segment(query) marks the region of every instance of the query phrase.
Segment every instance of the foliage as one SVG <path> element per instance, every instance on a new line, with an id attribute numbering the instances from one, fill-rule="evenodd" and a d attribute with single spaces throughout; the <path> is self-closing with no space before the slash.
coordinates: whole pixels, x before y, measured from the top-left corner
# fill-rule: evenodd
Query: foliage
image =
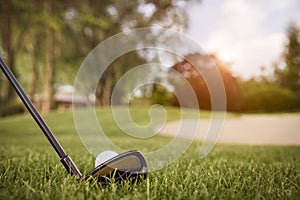
<path id="1" fill-rule="evenodd" d="M 1 113 L 2 111 L 2 116 L 17 115 L 15 114 L 23 113 L 25 110 L 24 106 L 21 102 L 16 99 L 14 100 L 9 101 L 11 102 L 6 103 L 6 106 L 2 109 Z"/>
<path id="2" fill-rule="evenodd" d="M 224 62 L 220 60 L 217 56 L 213 54 L 207 55 L 200 52 L 191 54 L 186 55 L 184 60 L 175 64 L 172 69 L 181 74 L 184 79 L 187 80 L 188 84 L 173 84 L 177 93 L 183 96 L 187 97 L 188 88 L 191 87 L 195 95 L 196 95 L 199 106 L 202 109 L 211 109 L 211 91 L 215 91 L 217 95 L 220 95 L 216 91 L 225 90 L 226 97 L 226 106 L 228 111 L 240 111 L 239 92 L 238 84 L 236 79 L 237 78 L 233 76 L 229 68 L 229 63 Z M 181 106 L 185 106 L 190 107 L 194 106 L 189 98 L 185 98 Z M 177 102 L 173 100 L 170 103 Z M 174 104 L 178 106 L 178 103 Z"/>
<path id="3" fill-rule="evenodd" d="M 300 87 L 300 30 L 296 25 L 291 24 L 287 31 L 287 35 L 288 41 L 283 52 L 283 58 L 284 68 L 278 68 L 279 64 L 275 64 L 274 73 L 274 77 L 262 75 L 258 77 L 254 77 L 248 80 L 242 80 L 235 77 L 231 73 L 229 63 L 224 63 L 214 55 L 210 55 L 210 57 L 214 62 L 218 68 L 223 80 L 227 97 L 227 109 L 231 111 L 246 112 L 270 112 L 293 111 L 300 109 Z M 210 61 L 199 53 L 186 56 L 185 58 L 196 59 L 201 63 L 205 63 L 201 66 L 196 66 L 192 67 L 185 61 L 179 62 L 174 65 L 173 68 L 184 76 L 189 82 L 198 98 L 200 108 L 210 109 L 210 95 L 206 84 L 201 76 L 194 76 L 195 72 L 195 67 L 202 70 L 204 74 L 208 74 L 207 70 L 204 69 L 208 66 Z M 185 88 L 183 88 L 179 91 L 182 93 L 186 92 Z M 155 98 L 159 98 L 158 94 Z M 160 96 L 163 100 L 163 95 Z M 188 106 L 188 101 L 185 105 Z"/>
<path id="4" fill-rule="evenodd" d="M 239 85 L 241 93 L 241 97 L 242 111 L 247 112 L 271 112 L 288 111 L 292 111 L 298 108 L 299 110 L 299 105 L 297 101 L 297 94 L 292 91 L 291 89 L 285 88 L 275 83 L 271 82 L 258 81 L 253 78 L 247 81 L 240 81 Z"/>
<path id="5" fill-rule="evenodd" d="M 284 68 L 280 68 L 278 63 L 274 63 L 274 77 L 270 76 L 269 77 L 262 75 L 260 77 L 252 78 L 247 81 L 240 81 L 239 83 L 241 95 L 242 110 L 248 112 L 267 112 L 290 111 L 300 110 L 300 86 L 300 30 L 295 24 L 290 24 L 286 34 L 288 41 L 282 55 Z"/>
<path id="6" fill-rule="evenodd" d="M 0 2 L 0 39 L 0 52 L 14 73 L 18 75 L 24 73 L 24 66 L 32 70 L 24 76 L 29 86 L 27 89 L 32 99 L 36 96 L 45 96 L 47 101 L 53 101 L 54 86 L 58 84 L 72 84 L 78 69 L 85 56 L 97 45 L 102 41 L 113 35 L 125 30 L 132 28 L 152 26 L 154 25 L 166 28 L 172 28 L 178 30 L 184 30 L 187 25 L 187 14 L 185 8 L 186 3 L 191 0 L 180 1 L 182 3 L 172 0 L 159 1 L 137 0 L 115 0 L 111 1 L 105 0 L 100 2 L 95 0 L 83 1 L 60 1 L 56 0 L 52 1 L 46 1 L 28 0 L 22 1 L 13 0 Z M 103 104 L 109 104 L 111 91 L 117 79 L 131 67 L 140 61 L 136 54 L 129 59 L 123 59 L 121 66 L 127 64 L 128 68 L 117 67 L 106 72 L 104 79 L 100 81 L 100 87 L 107 91 L 100 92 L 98 96 Z M 6 79 L 1 79 L 0 114 L 1 116 L 1 108 L 4 108 L 14 94 L 12 88 Z M 25 55 L 28 62 L 20 64 L 19 58 Z M 41 97 L 35 101 L 43 101 Z M 107 51 L 114 51 L 112 48 Z M 42 85 L 42 87 L 36 87 Z"/>
<path id="7" fill-rule="evenodd" d="M 288 41 L 282 54 L 283 61 L 283 67 L 278 67 L 281 66 L 277 63 L 274 64 L 274 77 L 270 76 L 269 77 L 261 75 L 260 77 L 253 78 L 247 81 L 240 81 L 241 100 L 243 109 L 243 111 L 254 112 L 263 112 L 294 111 L 300 109 L 300 86 L 300 29 L 294 24 L 290 24 L 286 34 Z"/>
<path id="8" fill-rule="evenodd" d="M 288 88 L 295 91 L 300 91 L 300 28 L 298 27 L 294 24 L 290 24 L 290 25 L 287 31 L 287 37 L 288 41 L 283 52 L 283 58 L 285 66 L 282 70 L 277 66 L 275 66 L 275 77 L 278 82 L 284 87 Z"/>
<path id="9" fill-rule="evenodd" d="M 182 31 L 187 28 L 187 11 L 185 5 L 189 0 L 182 1 L 166 0 L 162 1 L 150 0 L 105 0 L 100 3 L 94 0 L 82 1 L 64 1 L 12 0 L 0 2 L 0 38 L 1 54 L 15 75 L 20 79 L 31 99 L 35 101 L 37 105 L 42 105 L 41 101 L 53 99 L 54 87 L 60 84 L 73 84 L 76 73 L 85 56 L 102 41 L 115 34 L 126 29 L 149 26 L 158 26 Z M 262 80 L 253 79 L 246 81 L 238 80 L 230 71 L 230 64 L 223 62 L 214 55 L 210 57 L 218 68 L 223 79 L 227 97 L 227 109 L 231 111 L 262 111 L 272 112 L 277 111 L 298 110 L 300 106 L 300 93 L 299 89 L 300 83 L 300 46 L 299 27 L 291 23 L 286 34 L 287 42 L 282 55 L 282 64 L 275 64 L 274 77 L 266 77 Z M 110 65 L 99 82 L 96 94 L 98 105 L 109 105 L 112 91 L 119 78 L 131 68 L 147 62 L 147 51 L 142 53 L 132 52 L 119 58 Z M 14 109 L 14 91 L 1 72 L 0 81 L 0 115 L 24 111 L 17 105 Z M 200 107 L 204 109 L 210 109 L 211 104 L 208 89 L 202 78 L 192 78 L 188 78 L 199 100 Z M 177 104 L 171 94 L 159 86 L 154 86 L 151 103 L 170 104 Z M 186 70 L 181 72 L 184 76 L 190 76 L 190 72 Z M 124 87 L 123 94 L 128 93 L 128 87 Z M 106 50 L 113 53 L 114 49 Z M 183 65 L 184 61 L 176 64 Z"/>
<path id="10" fill-rule="evenodd" d="M 174 101 L 174 95 L 163 86 L 157 83 L 153 85 L 153 88 L 151 100 L 151 104 L 169 105 Z"/>

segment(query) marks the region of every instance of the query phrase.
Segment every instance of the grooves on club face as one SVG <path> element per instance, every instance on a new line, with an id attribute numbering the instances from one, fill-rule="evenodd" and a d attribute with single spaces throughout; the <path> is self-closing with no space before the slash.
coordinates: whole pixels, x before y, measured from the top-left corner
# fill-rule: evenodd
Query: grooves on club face
<path id="1" fill-rule="evenodd" d="M 94 179 L 105 185 L 112 182 L 117 183 L 121 183 L 127 180 L 131 181 L 133 183 L 138 183 L 146 178 L 147 172 L 147 165 L 144 156 L 138 150 L 132 150 L 134 151 L 129 151 L 118 155 L 110 159 L 103 163 L 102 163 L 82 178 L 83 180 Z"/>

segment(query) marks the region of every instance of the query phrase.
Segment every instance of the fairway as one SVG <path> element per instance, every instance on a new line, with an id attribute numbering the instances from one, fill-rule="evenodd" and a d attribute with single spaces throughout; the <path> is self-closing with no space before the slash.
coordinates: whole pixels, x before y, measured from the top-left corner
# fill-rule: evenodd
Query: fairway
<path id="1" fill-rule="evenodd" d="M 200 141 L 194 142 L 181 158 L 164 169 L 150 173 L 147 179 L 140 184 L 132 186 L 126 184 L 122 187 L 114 184 L 104 187 L 95 182 L 80 182 L 66 173 L 55 152 L 29 114 L 0 119 L 0 199 L 300 199 L 300 146 L 258 146 L 236 145 L 217 145 L 209 155 L 203 159 L 199 158 Z M 46 115 L 45 119 L 64 148 L 78 166 L 81 171 L 86 172 L 93 168 L 94 158 L 83 145 L 75 129 L 71 110 L 63 113 L 55 112 Z M 163 147 L 173 138 L 156 135 L 152 138 L 139 141 L 123 134 L 115 125 L 111 117 L 110 109 L 97 109 L 97 115 L 104 119 L 103 123 L 110 134 L 106 135 L 116 144 L 125 149 L 138 149 L 145 153 Z M 146 124 L 149 119 L 146 108 L 135 108 L 131 110 L 134 120 L 141 124 Z M 167 121 L 177 120 L 180 115 L 179 110 L 169 108 Z M 211 114 L 203 112 L 201 117 L 207 118 Z M 191 118 L 199 117 L 196 113 L 191 113 Z M 237 117 L 229 113 L 228 117 Z"/>

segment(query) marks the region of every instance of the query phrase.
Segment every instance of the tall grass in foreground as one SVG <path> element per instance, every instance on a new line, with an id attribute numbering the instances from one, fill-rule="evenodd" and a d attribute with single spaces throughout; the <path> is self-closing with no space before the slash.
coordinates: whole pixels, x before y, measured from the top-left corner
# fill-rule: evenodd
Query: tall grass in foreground
<path id="1" fill-rule="evenodd" d="M 195 142 L 181 158 L 169 166 L 161 170 L 150 173 L 147 179 L 138 185 L 132 186 L 126 184 L 122 187 L 113 184 L 104 187 L 95 182 L 80 182 L 66 173 L 53 149 L 30 117 L 26 115 L 0 119 L 0 199 L 280 199 L 300 199 L 300 147 L 260 146 L 219 145 L 204 159 L 198 158 L 200 142 Z M 83 146 L 74 128 L 71 112 L 65 113 L 51 113 L 45 117 L 60 142 L 82 171 L 86 172 L 93 168 L 94 159 Z M 133 144 L 131 138 L 117 134 L 121 130 L 110 128 L 111 137 L 118 143 L 123 144 L 125 148 L 138 148 L 142 151 L 146 151 L 152 148 L 157 148 L 170 141 L 170 138 L 159 136 L 142 144 Z M 97 111 L 104 117 L 110 118 L 106 109 Z M 111 122 L 107 119 L 106 126 L 112 126 Z M 139 116 L 138 110 L 132 110 Z M 137 118 L 143 122 L 142 117 Z"/>

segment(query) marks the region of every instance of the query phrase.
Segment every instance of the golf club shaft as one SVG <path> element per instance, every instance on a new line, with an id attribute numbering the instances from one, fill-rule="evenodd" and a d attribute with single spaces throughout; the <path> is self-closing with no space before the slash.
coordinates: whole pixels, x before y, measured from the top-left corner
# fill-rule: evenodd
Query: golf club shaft
<path id="1" fill-rule="evenodd" d="M 0 56 L 0 61 L 1 69 L 8 79 L 13 86 L 22 101 L 25 105 L 28 110 L 43 132 L 61 159 L 61 161 L 69 173 L 79 176 L 80 179 L 82 175 L 74 163 L 71 159 L 65 152 L 53 134 L 50 129 L 29 98 L 24 91 L 11 71 Z"/>

